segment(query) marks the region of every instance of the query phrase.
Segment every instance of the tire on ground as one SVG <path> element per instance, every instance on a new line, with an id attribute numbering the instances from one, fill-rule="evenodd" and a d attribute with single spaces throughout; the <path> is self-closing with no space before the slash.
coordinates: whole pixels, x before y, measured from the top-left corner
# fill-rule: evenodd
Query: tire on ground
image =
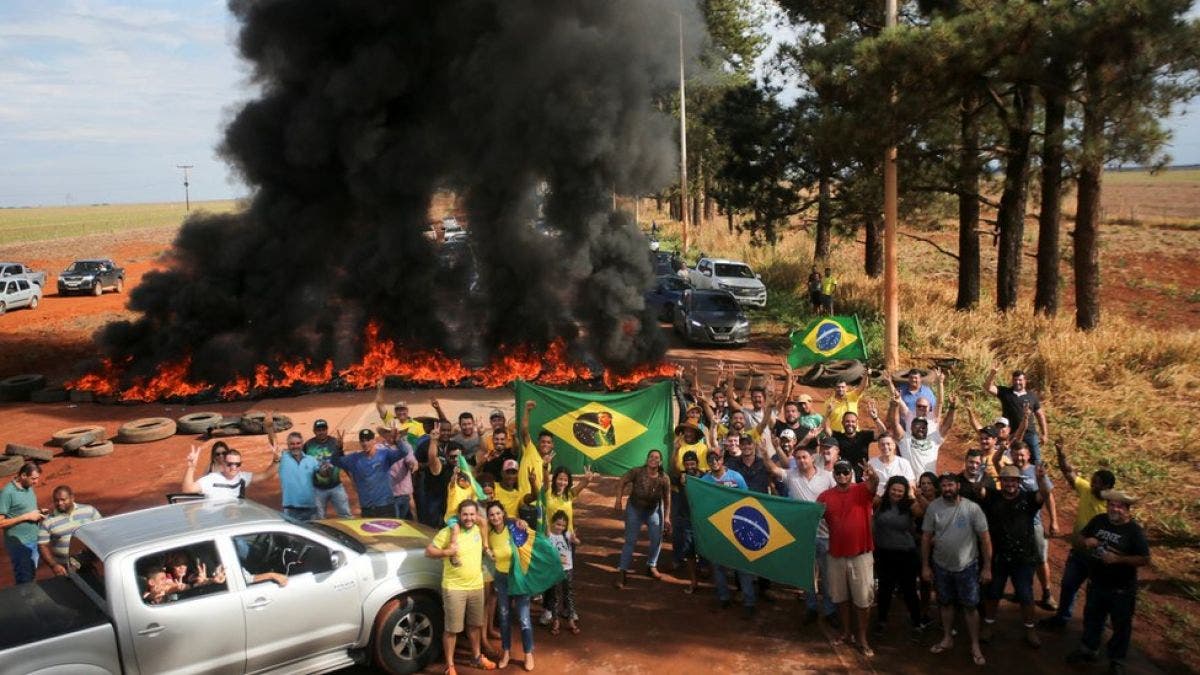
<path id="1" fill-rule="evenodd" d="M 213 412 L 198 412 L 181 416 L 177 420 L 177 433 L 182 434 L 200 434 L 207 433 L 211 429 L 218 425 L 224 419 L 221 413 Z"/>
<path id="2" fill-rule="evenodd" d="M 97 442 L 85 445 L 79 448 L 77 452 L 80 457 L 94 458 L 112 454 L 114 450 L 114 444 L 110 441 L 104 441 L 102 442 Z"/>
<path id="3" fill-rule="evenodd" d="M 96 435 L 92 433 L 87 433 L 76 436 L 74 436 L 63 443 L 62 447 L 65 453 L 75 453 L 83 446 L 95 443 L 101 439 L 97 439 Z"/>
<path id="4" fill-rule="evenodd" d="M 385 672 L 396 674 L 417 673 L 439 656 L 441 646 L 441 634 L 443 627 L 443 617 L 441 603 L 426 594 L 414 594 L 391 600 L 384 605 L 377 616 L 372 634 L 371 649 L 373 660 Z"/>
<path id="5" fill-rule="evenodd" d="M 53 451 L 45 448 L 39 448 L 12 443 L 6 444 L 5 455 L 22 457 L 26 460 L 49 461 L 53 459 Z"/>
<path id="6" fill-rule="evenodd" d="M 175 434 L 177 425 L 173 419 L 161 417 L 135 419 L 119 427 L 116 438 L 118 443 L 141 443 L 155 441 L 167 438 Z"/>
<path id="7" fill-rule="evenodd" d="M 101 426 L 79 426 L 61 429 L 53 433 L 50 442 L 51 446 L 63 446 L 65 442 L 74 437 L 86 434 L 92 434 L 94 437 L 94 441 L 102 441 L 107 439 L 107 435 L 105 427 Z"/>
<path id="8" fill-rule="evenodd" d="M 64 388 L 58 387 L 48 387 L 31 392 L 30 397 L 30 401 L 37 403 L 53 403 L 64 402 L 68 400 L 69 394 Z"/>
<path id="9" fill-rule="evenodd" d="M 258 435 L 266 433 L 264 426 L 264 421 L 267 413 L 259 412 L 250 412 L 243 415 L 239 425 L 242 433 L 248 435 Z M 287 415 L 277 414 L 274 417 L 274 426 L 276 432 L 285 431 L 293 427 L 292 421 Z"/>
<path id="10" fill-rule="evenodd" d="M 18 456 L 0 456 L 0 477 L 6 477 L 17 473 L 21 467 L 25 464 L 25 459 Z"/>
<path id="11" fill-rule="evenodd" d="M 865 366 L 858 360 L 838 360 L 814 365 L 801 378 L 802 383 L 809 386 L 821 388 L 832 387 L 841 382 L 852 383 L 859 381 L 866 371 Z"/>
<path id="12" fill-rule="evenodd" d="M 45 376 L 38 374 L 23 374 L 0 380 L 0 400 L 7 401 L 22 401 L 29 400 L 30 395 L 33 391 L 44 388 L 46 383 Z"/>

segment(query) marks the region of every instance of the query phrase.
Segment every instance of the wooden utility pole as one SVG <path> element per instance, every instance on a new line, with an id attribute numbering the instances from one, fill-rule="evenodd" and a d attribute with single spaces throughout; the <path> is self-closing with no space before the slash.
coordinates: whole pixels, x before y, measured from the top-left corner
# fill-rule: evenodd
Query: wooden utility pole
<path id="1" fill-rule="evenodd" d="M 684 41 L 682 12 L 679 16 L 679 69 L 680 121 L 680 147 L 681 151 L 680 170 L 680 200 L 682 227 L 682 249 L 681 254 L 686 255 L 690 245 L 688 195 L 686 121 L 685 77 L 684 64 Z"/>
<path id="2" fill-rule="evenodd" d="M 177 165 L 177 168 L 183 170 L 184 174 L 183 186 L 185 187 L 185 212 L 190 212 L 190 201 L 189 186 L 188 171 L 195 166 L 193 165 Z"/>
<path id="3" fill-rule="evenodd" d="M 898 264 L 897 241 L 898 211 L 897 147 L 893 145 L 885 150 L 883 171 L 884 193 L 884 250 L 884 308 L 885 322 L 884 345 L 884 359 L 886 368 L 891 371 L 897 368 L 899 359 L 898 346 Z M 886 28 L 894 28 L 897 23 L 897 0 L 886 0 Z M 895 95 L 893 91 L 891 103 L 895 104 Z"/>

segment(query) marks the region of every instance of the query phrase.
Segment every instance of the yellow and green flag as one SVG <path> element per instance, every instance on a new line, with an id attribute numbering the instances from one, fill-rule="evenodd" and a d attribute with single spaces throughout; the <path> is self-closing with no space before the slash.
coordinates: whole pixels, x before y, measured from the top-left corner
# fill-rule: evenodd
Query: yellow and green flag
<path id="1" fill-rule="evenodd" d="M 741 490 L 690 478 L 685 486 L 697 548 L 701 556 L 715 563 L 802 588 L 812 588 L 816 530 L 824 511 L 823 505 Z"/>
<path id="2" fill-rule="evenodd" d="M 531 529 L 520 529 L 513 520 L 507 526 L 513 551 L 513 556 L 509 579 L 508 592 L 512 595 L 536 595 L 542 593 L 563 579 L 565 574 L 559 554 L 557 549 L 545 534 Z"/>
<path id="3" fill-rule="evenodd" d="M 839 359 L 856 359 L 864 361 L 868 358 L 861 327 L 857 316 L 831 316 L 815 319 L 802 330 L 792 332 L 790 336 L 792 347 L 788 355 L 788 361 L 793 368 Z"/>
<path id="4" fill-rule="evenodd" d="M 573 473 L 582 473 L 586 465 L 602 475 L 621 475 L 630 469 L 643 464 L 650 449 L 659 449 L 666 459 L 671 448 L 672 395 L 671 382 L 664 381 L 636 391 L 611 393 L 582 393 L 544 387 L 518 380 L 515 385 L 518 422 L 525 413 L 525 401 L 537 401 L 530 419 L 529 430 L 534 444 L 540 431 L 548 431 L 555 439 L 554 467 L 565 466 Z"/>

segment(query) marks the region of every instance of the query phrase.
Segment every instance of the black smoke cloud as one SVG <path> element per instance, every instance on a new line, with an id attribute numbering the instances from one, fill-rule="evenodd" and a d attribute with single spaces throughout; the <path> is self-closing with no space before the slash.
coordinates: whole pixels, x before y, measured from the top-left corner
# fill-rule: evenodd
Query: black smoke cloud
<path id="1" fill-rule="evenodd" d="M 176 240 L 168 269 L 146 276 L 129 303 L 143 318 L 111 325 L 99 335 L 103 353 L 130 361 L 132 376 L 191 354 L 193 377 L 217 383 L 275 359 L 333 359 L 340 367 L 358 357 L 363 327 L 376 320 L 383 336 L 411 346 L 437 346 L 457 355 L 514 344 L 543 345 L 562 336 L 578 356 L 589 355 L 616 369 L 659 358 L 665 346 L 654 321 L 642 309 L 641 293 L 651 275 L 645 239 L 627 214 L 612 212 L 612 194 L 648 193 L 672 181 L 678 157 L 672 120 L 659 110 L 677 79 L 679 12 L 690 35 L 702 35 L 694 5 L 676 0 L 456 0 L 387 2 L 379 0 L 233 0 L 229 7 L 241 24 L 238 47 L 261 94 L 236 112 L 220 150 L 254 192 L 247 209 L 237 215 L 201 215 L 186 222 Z M 477 277 L 465 266 L 452 264 L 423 237 L 434 192 L 449 189 L 460 196 L 465 207 Z M 530 225 L 542 218 L 552 235 Z"/>

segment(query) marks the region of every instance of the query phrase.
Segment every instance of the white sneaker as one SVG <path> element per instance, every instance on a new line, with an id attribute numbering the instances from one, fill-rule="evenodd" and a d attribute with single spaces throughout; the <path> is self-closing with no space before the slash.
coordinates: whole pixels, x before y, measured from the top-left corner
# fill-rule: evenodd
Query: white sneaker
<path id="1" fill-rule="evenodd" d="M 544 626 L 550 625 L 553 621 L 553 612 L 548 610 L 544 610 L 541 615 L 539 619 L 539 625 Z"/>

